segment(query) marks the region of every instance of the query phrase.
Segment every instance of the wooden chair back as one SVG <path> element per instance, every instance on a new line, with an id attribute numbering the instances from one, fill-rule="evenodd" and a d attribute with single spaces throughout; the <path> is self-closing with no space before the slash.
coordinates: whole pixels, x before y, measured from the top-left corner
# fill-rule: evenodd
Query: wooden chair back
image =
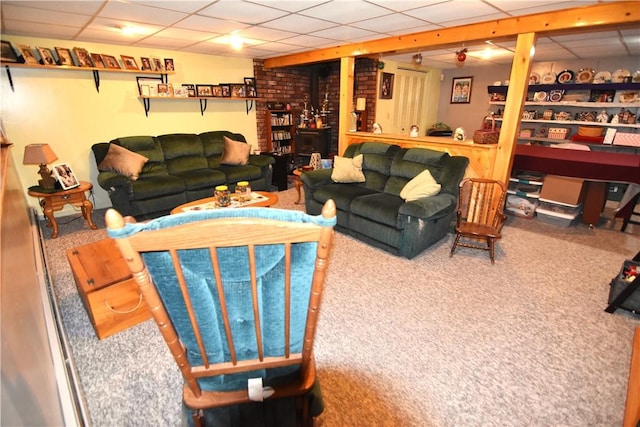
<path id="1" fill-rule="evenodd" d="M 296 379 L 274 388 L 273 398 L 298 395 L 309 391 L 315 382 L 313 344 L 335 221 L 335 204 L 330 199 L 318 217 L 302 212 L 263 208 L 222 209 L 191 212 L 159 218 L 146 223 L 129 224 L 112 208 L 106 214 L 108 232 L 116 241 L 185 380 L 183 395 L 185 404 L 192 409 L 212 408 L 250 401 L 246 379 L 257 377 L 268 378 L 297 371 Z"/>

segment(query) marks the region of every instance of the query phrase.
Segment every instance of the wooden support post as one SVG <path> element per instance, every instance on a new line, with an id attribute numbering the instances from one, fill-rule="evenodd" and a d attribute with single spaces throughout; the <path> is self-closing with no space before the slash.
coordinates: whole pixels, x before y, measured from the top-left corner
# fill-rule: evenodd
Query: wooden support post
<path id="1" fill-rule="evenodd" d="M 507 95 L 495 163 L 492 178 L 507 183 L 510 175 L 521 118 L 527 93 L 532 60 L 532 54 L 538 36 L 534 33 L 527 33 L 518 35 L 510 76 L 509 88 Z"/>
<path id="2" fill-rule="evenodd" d="M 341 58 L 340 69 L 340 97 L 339 108 L 340 114 L 338 120 L 338 155 L 342 155 L 347 146 L 347 142 L 346 133 L 349 128 L 350 116 L 353 109 L 354 84 L 355 64 L 355 57 L 351 56 Z"/>

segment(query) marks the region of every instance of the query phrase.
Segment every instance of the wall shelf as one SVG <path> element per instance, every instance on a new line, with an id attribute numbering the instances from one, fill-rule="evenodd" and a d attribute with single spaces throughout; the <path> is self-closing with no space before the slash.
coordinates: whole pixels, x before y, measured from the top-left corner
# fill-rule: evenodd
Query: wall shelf
<path id="1" fill-rule="evenodd" d="M 168 75 L 175 74 L 175 71 L 161 71 L 141 70 L 111 69 L 95 67 L 81 67 L 62 65 L 48 65 L 36 64 L 16 63 L 0 62 L 0 66 L 4 66 L 6 71 L 9 83 L 12 91 L 15 92 L 13 81 L 10 70 L 10 68 L 44 69 L 49 70 L 74 71 L 91 71 L 93 75 L 96 91 L 99 92 L 100 80 L 100 72 L 115 73 L 128 73 L 150 75 L 161 75 L 163 83 L 166 83 L 168 79 Z"/>
<path id="2" fill-rule="evenodd" d="M 142 100 L 145 113 L 147 117 L 150 110 L 150 101 L 153 100 L 172 101 L 183 100 L 189 101 L 194 100 L 198 100 L 200 104 L 200 111 L 202 116 L 207 108 L 209 99 L 216 102 L 245 101 L 246 111 L 247 114 L 254 108 L 254 101 L 262 100 L 259 98 L 250 98 L 242 97 L 244 98 L 224 97 L 185 97 L 163 96 L 138 96 L 138 99 Z"/>
<path id="3" fill-rule="evenodd" d="M 612 90 L 616 91 L 621 90 L 640 90 L 640 82 L 634 83 L 612 83 L 590 84 L 585 83 L 583 84 L 537 84 L 528 86 L 528 92 L 559 90 L 564 90 L 568 91 L 573 90 Z M 488 86 L 487 89 L 489 94 L 507 94 L 509 86 Z"/>

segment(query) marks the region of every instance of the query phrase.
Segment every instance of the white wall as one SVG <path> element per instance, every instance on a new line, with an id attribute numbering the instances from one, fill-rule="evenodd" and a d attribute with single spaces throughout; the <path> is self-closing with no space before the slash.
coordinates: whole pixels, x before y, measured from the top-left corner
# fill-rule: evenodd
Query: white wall
<path id="1" fill-rule="evenodd" d="M 255 108 L 247 115 L 244 101 L 209 100 L 206 112 L 201 116 L 199 102 L 195 100 L 152 100 L 149 116 L 145 117 L 142 101 L 138 99 L 136 76 L 144 73 L 100 72 L 100 92 L 96 92 L 92 72 L 87 70 L 10 68 L 15 90 L 11 90 L 5 69 L 1 71 L 0 84 L 2 100 L 0 115 L 9 141 L 14 144 L 12 151 L 25 194 L 29 186 L 36 185 L 39 178 L 37 165 L 22 165 L 23 148 L 29 143 L 49 143 L 58 157 L 58 162 L 68 162 L 79 179 L 93 182 L 96 208 L 111 206 L 107 193 L 99 187 L 96 180 L 97 171 L 90 145 L 123 136 L 142 135 L 158 135 L 177 132 L 196 133 L 214 130 L 228 130 L 244 134 L 250 144 L 257 146 L 257 130 Z M 84 47 L 92 53 L 109 54 L 119 58 L 121 54 L 135 57 L 140 66 L 140 56 L 151 57 L 174 58 L 175 74 L 169 76 L 169 82 L 175 86 L 184 83 L 202 84 L 241 83 L 244 77 L 253 77 L 253 61 L 248 59 L 196 54 L 165 50 L 135 48 L 115 45 L 78 43 L 71 41 L 20 37 L 3 35 L 3 40 L 10 40 L 15 46 L 20 43 L 36 47 Z M 72 207 L 66 206 L 56 217 L 75 212 Z M 30 206 L 38 208 L 37 199 L 28 196 Z"/>
<path id="2" fill-rule="evenodd" d="M 483 118 L 489 111 L 487 86 L 491 85 L 495 82 L 509 80 L 511 65 L 495 65 L 497 66 L 467 67 L 452 69 L 443 71 L 445 76 L 441 86 L 441 94 L 438 109 L 438 121 L 446 123 L 453 129 L 461 126 L 466 130 L 468 138 L 472 138 L 474 129 L 479 129 Z M 566 69 L 577 72 L 582 68 L 592 68 L 597 71 L 608 71 L 612 73 L 618 69 L 628 69 L 632 73 L 639 69 L 640 59 L 636 57 L 612 57 L 599 60 L 577 60 L 534 63 L 531 71 L 543 75 L 551 71 L 558 73 Z M 450 104 L 452 79 L 458 77 L 469 77 L 473 77 L 473 81 L 471 99 L 469 104 Z"/>

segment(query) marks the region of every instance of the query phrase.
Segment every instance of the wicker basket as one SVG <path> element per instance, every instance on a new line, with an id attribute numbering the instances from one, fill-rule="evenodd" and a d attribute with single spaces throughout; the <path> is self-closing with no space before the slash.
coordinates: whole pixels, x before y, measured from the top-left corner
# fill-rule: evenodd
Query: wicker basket
<path id="1" fill-rule="evenodd" d="M 491 144 L 498 143 L 499 136 L 500 132 L 499 128 L 496 129 L 495 120 L 492 116 L 488 116 L 484 118 L 481 126 L 482 128 L 474 131 L 473 139 L 474 143 L 479 144 Z"/>
<path id="2" fill-rule="evenodd" d="M 597 137 L 601 136 L 604 129 L 603 127 L 583 126 L 579 126 L 578 131 L 578 135 L 584 136 Z"/>

